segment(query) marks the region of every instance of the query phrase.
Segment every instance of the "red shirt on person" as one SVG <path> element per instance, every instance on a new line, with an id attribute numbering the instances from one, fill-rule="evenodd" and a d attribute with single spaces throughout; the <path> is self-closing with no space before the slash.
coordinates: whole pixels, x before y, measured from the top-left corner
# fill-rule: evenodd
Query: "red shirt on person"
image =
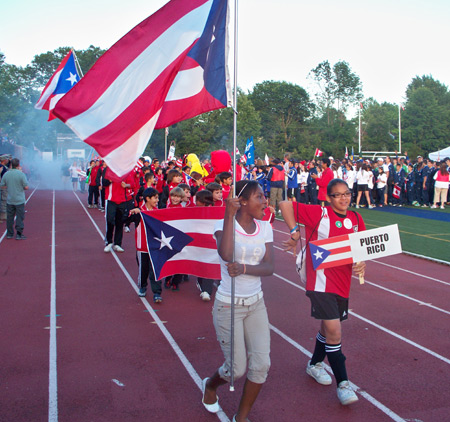
<path id="1" fill-rule="evenodd" d="M 333 180 L 334 176 L 333 172 L 329 167 L 322 172 L 321 177 L 317 177 L 315 180 L 317 185 L 319 186 L 318 199 L 320 201 L 326 201 L 327 187 L 330 181 Z"/>

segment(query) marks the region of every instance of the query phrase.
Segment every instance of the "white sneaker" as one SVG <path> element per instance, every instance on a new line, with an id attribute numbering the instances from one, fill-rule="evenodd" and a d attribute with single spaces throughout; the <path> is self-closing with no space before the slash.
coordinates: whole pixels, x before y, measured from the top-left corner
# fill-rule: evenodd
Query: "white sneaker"
<path id="1" fill-rule="evenodd" d="M 358 205 L 356 205 L 356 208 L 359 209 L 361 207 Z"/>
<path id="2" fill-rule="evenodd" d="M 113 244 L 111 243 L 107 245 L 106 245 L 104 249 L 104 252 L 107 253 L 111 252 L 112 248 L 113 248 Z"/>
<path id="3" fill-rule="evenodd" d="M 119 252 L 124 252 L 124 250 L 121 246 L 117 245 L 114 245 L 113 248 L 114 251 Z"/>
<path id="4" fill-rule="evenodd" d="M 201 292 L 200 296 L 203 301 L 210 301 L 211 298 L 210 297 L 209 293 L 205 291 L 206 292 Z"/>
<path id="5" fill-rule="evenodd" d="M 433 205 L 429 208 L 436 209 L 438 208 L 437 205 Z"/>
<path id="6" fill-rule="evenodd" d="M 326 371 L 323 365 L 323 362 L 319 362 L 314 365 L 309 364 L 312 361 L 308 361 L 307 367 L 306 369 L 306 373 L 316 380 L 319 384 L 324 385 L 329 385 L 333 382 L 331 377 Z"/>
<path id="7" fill-rule="evenodd" d="M 442 205 L 441 204 L 440 209 L 444 209 L 446 208 Z"/>
<path id="8" fill-rule="evenodd" d="M 372 209 L 376 207 L 373 205 L 369 205 L 369 207 L 367 208 Z"/>
<path id="9" fill-rule="evenodd" d="M 127 226 L 124 227 L 124 232 L 127 233 L 131 232 L 130 231 L 130 228 Z"/>
<path id="10" fill-rule="evenodd" d="M 349 381 L 342 381 L 339 385 L 337 389 L 337 395 L 342 405 L 348 405 L 353 403 L 359 400 L 356 394 L 351 387 Z"/>

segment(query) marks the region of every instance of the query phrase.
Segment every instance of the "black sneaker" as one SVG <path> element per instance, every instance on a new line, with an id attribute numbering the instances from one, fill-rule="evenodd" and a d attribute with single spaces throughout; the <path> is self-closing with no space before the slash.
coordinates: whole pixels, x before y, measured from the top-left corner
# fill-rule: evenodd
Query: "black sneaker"
<path id="1" fill-rule="evenodd" d="M 147 292 L 147 289 L 148 288 L 144 287 L 139 289 L 139 294 L 138 292 L 139 297 L 145 297 Z"/>
<path id="2" fill-rule="evenodd" d="M 154 303 L 161 303 L 162 301 L 162 297 L 158 294 L 154 294 L 153 299 Z"/>
<path id="3" fill-rule="evenodd" d="M 19 234 L 19 232 L 16 236 L 16 240 L 24 240 L 28 238 L 22 234 Z"/>
<path id="4" fill-rule="evenodd" d="M 14 236 L 12 235 L 7 235 L 7 237 L 5 238 L 9 239 L 13 239 Z"/>

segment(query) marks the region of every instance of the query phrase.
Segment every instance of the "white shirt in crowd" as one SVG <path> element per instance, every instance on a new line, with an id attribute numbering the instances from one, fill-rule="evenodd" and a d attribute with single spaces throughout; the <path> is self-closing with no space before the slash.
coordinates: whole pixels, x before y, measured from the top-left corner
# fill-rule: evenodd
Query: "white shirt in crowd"
<path id="1" fill-rule="evenodd" d="M 377 182 L 377 189 L 383 189 L 386 185 L 387 181 L 387 177 L 386 173 L 382 172 L 384 173 L 378 175 Z"/>
<path id="2" fill-rule="evenodd" d="M 360 169 L 357 174 L 356 176 L 356 180 L 358 185 L 369 185 L 369 181 L 373 176 L 372 172 L 367 171 L 362 169 Z"/>

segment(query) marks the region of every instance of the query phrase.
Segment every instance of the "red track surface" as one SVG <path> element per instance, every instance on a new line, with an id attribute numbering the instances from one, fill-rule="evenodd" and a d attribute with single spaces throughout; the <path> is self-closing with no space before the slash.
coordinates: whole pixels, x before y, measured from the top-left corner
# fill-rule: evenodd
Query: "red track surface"
<path id="1" fill-rule="evenodd" d="M 219 416 L 208 414 L 201 404 L 201 393 L 196 382 L 213 372 L 223 362 L 212 324 L 211 303 L 201 302 L 194 280 L 182 284 L 179 292 L 163 291 L 164 303 L 155 307 L 149 297 L 149 304 L 192 366 L 191 376 L 112 255 L 103 253 L 103 240 L 88 216 L 104 231 L 104 215 L 97 210 L 85 210 L 72 191 L 55 191 L 55 253 L 57 336 L 57 383 L 58 417 L 59 421 L 211 421 L 231 419 L 237 407 L 244 380 L 237 381 L 235 394 L 224 388 L 219 392 L 221 406 L 225 413 Z M 269 378 L 251 414 L 251 421 L 384 421 L 397 420 L 420 421 L 449 421 L 450 339 L 450 280 L 448 267 L 404 255 L 381 260 L 399 269 L 372 262 L 368 263 L 365 286 L 356 281 L 352 287 L 350 304 L 353 314 L 344 324 L 343 347 L 351 381 L 360 388 L 359 402 L 349 407 L 340 406 L 334 386 L 319 386 L 304 371 L 308 358 L 299 348 L 312 352 L 318 325 L 309 315 L 309 304 L 296 273 L 292 256 L 276 249 L 276 275 L 263 279 L 265 298 L 272 326 L 272 366 Z M 0 244 L 1 320 L 0 421 L 49 421 L 49 345 L 52 221 L 53 192 L 37 190 L 28 202 L 25 224 L 26 241 L 2 240 Z M 133 280 L 137 275 L 133 233 L 124 234 L 124 253 L 117 256 Z M 284 223 L 274 222 L 275 246 L 279 247 L 287 235 Z M 368 283 L 370 282 L 405 295 L 399 296 Z M 79 194 L 82 203 L 86 204 L 86 195 Z"/>

